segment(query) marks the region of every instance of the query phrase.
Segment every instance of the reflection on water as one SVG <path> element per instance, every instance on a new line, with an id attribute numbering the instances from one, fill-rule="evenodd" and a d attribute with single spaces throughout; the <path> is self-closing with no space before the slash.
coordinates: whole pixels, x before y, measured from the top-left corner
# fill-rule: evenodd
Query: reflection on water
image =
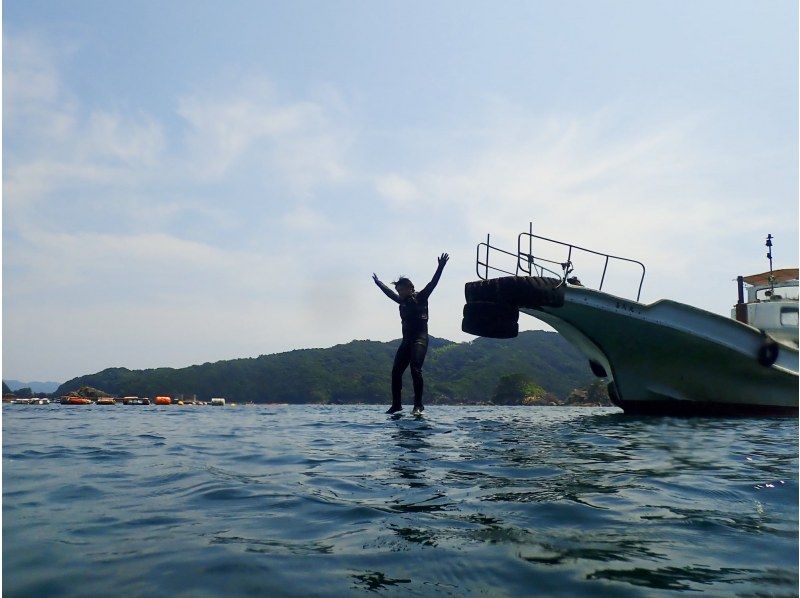
<path id="1" fill-rule="evenodd" d="M 76 595 L 122 593 L 134 595 L 302 594 L 329 595 L 362 591 L 423 595 L 620 594 L 649 596 L 662 591 L 702 591 L 717 595 L 796 594 L 798 570 L 797 420 L 635 418 L 609 408 L 431 408 L 424 418 L 387 417 L 376 407 L 104 410 L 100 408 L 3 406 L 4 583 L 9 595 Z"/>
<path id="2" fill-rule="evenodd" d="M 359 585 L 365 589 L 373 591 L 384 589 L 400 584 L 406 584 L 411 583 L 411 579 L 393 579 L 380 572 L 367 572 L 363 574 L 353 574 L 352 577 L 358 582 L 355 587 L 359 587 Z"/>

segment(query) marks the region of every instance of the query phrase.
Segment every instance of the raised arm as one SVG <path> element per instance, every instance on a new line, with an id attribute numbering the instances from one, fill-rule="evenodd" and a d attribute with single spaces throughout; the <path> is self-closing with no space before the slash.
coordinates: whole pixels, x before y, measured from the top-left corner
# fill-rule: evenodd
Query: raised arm
<path id="1" fill-rule="evenodd" d="M 379 280 L 376 274 L 373 272 L 373 279 L 375 283 L 383 292 L 388 297 L 397 303 L 401 303 L 400 302 L 399 296 L 392 290 Z"/>
<path id="2" fill-rule="evenodd" d="M 438 259 L 438 267 L 431 281 L 417 294 L 426 299 L 429 297 L 438 283 L 445 265 L 449 259 L 449 255 L 447 253 L 443 253 Z"/>

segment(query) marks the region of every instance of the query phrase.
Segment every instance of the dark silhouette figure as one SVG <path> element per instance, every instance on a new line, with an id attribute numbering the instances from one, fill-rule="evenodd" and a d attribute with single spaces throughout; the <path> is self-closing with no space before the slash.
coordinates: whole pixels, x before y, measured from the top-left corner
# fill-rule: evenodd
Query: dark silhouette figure
<path id="1" fill-rule="evenodd" d="M 416 292 L 413 283 L 407 278 L 401 277 L 393 283 L 396 293 L 379 280 L 373 272 L 373 279 L 378 287 L 391 299 L 399 304 L 399 309 L 402 321 L 402 341 L 395 356 L 392 372 L 392 404 L 387 413 L 394 413 L 402 409 L 401 400 L 402 379 L 404 371 L 410 365 L 415 397 L 414 413 L 420 413 L 425 409 L 422 403 L 423 387 L 422 369 L 428 345 L 428 299 L 437 284 L 449 258 L 448 254 L 444 253 L 438 258 L 438 267 L 431 281 L 421 291 Z"/>

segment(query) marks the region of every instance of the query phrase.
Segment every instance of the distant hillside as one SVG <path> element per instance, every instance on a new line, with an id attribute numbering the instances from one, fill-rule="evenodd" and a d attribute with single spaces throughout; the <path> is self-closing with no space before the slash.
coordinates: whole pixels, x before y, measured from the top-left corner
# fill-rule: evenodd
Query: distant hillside
<path id="1" fill-rule="evenodd" d="M 43 382 L 36 381 L 26 382 L 15 380 L 9 380 L 11 379 L 2 381 L 9 387 L 12 392 L 24 388 L 30 388 L 33 393 L 52 393 L 59 387 L 60 383 L 51 381 Z"/>
<path id="2" fill-rule="evenodd" d="M 394 354 L 400 341 L 383 342 L 356 340 L 345 344 L 323 349 L 304 349 L 257 357 L 222 361 L 178 369 L 170 368 L 135 370 L 112 368 L 68 381 L 57 389 L 56 394 L 62 395 L 84 386 L 97 388 L 117 396 L 195 395 L 201 401 L 218 395 L 237 402 L 334 403 L 386 403 L 390 401 L 390 373 Z M 492 400 L 501 377 L 515 375 L 562 401 L 576 388 L 584 388 L 593 380 L 586 359 L 556 333 L 541 331 L 521 332 L 518 338 L 501 340 L 481 338 L 463 344 L 432 337 L 424 367 L 427 402 L 483 402 Z M 406 372 L 404 396 L 411 396 L 410 372 Z"/>

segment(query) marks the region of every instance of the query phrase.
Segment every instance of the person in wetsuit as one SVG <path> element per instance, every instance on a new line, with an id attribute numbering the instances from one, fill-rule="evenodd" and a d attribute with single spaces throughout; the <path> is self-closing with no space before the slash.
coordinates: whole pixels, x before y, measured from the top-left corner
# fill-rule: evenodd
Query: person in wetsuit
<path id="1" fill-rule="evenodd" d="M 422 368 L 428 345 L 428 299 L 438 282 L 449 257 L 447 253 L 443 253 L 438 259 L 438 267 L 431 281 L 421 291 L 416 292 L 413 283 L 405 277 L 401 277 L 393 283 L 396 293 L 379 280 L 373 272 L 373 279 L 376 284 L 389 298 L 398 303 L 402 322 L 402 341 L 395 356 L 392 371 L 392 404 L 387 413 L 394 413 L 402 409 L 401 400 L 402 379 L 404 371 L 410 365 L 415 398 L 414 413 L 420 413 L 425 409 L 422 403 L 423 387 Z"/>

